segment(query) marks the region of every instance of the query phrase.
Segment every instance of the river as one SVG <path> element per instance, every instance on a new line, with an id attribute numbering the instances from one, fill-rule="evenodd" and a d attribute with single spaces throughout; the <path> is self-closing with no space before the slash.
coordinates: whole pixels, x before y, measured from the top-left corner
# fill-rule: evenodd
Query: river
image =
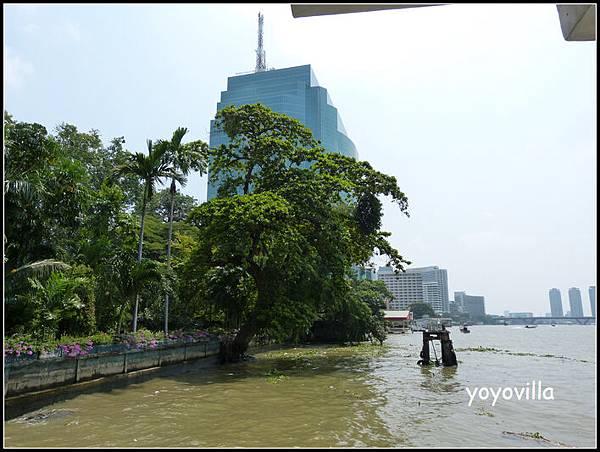
<path id="1" fill-rule="evenodd" d="M 568 446 L 593 447 L 596 443 L 596 330 L 595 326 L 563 325 L 541 325 L 532 330 L 518 326 L 472 326 L 470 334 L 461 334 L 456 326 L 450 329 L 459 364 L 456 368 L 431 367 L 423 369 L 416 365 L 423 338 L 420 333 L 389 335 L 384 346 L 334 347 L 328 346 L 294 347 L 257 353 L 254 361 L 158 377 L 122 388 L 115 388 L 77 396 L 5 423 L 5 447 L 395 447 L 513 447 Z M 544 389 L 542 400 L 526 399 L 524 394 L 534 394 L 532 382 Z M 497 396 L 496 401 L 484 398 L 490 387 Z"/>

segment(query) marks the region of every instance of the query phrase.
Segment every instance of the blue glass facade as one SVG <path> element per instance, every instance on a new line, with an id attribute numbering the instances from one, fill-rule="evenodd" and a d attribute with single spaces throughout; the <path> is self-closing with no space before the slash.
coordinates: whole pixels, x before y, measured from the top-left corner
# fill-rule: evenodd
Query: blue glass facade
<path id="1" fill-rule="evenodd" d="M 320 86 L 309 64 L 295 67 L 258 72 L 239 76 L 229 77 L 226 91 L 221 92 L 221 99 L 217 105 L 217 111 L 227 106 L 260 103 L 279 113 L 285 114 L 298 120 L 311 129 L 314 136 L 328 152 L 335 152 L 352 157 L 359 158 L 355 146 L 347 135 L 340 116 L 337 110 L 333 105 L 326 89 Z M 228 137 L 224 132 L 215 127 L 215 121 L 211 120 L 209 146 L 214 147 L 228 143 Z M 217 196 L 218 183 L 212 183 L 208 182 L 208 200 Z"/>

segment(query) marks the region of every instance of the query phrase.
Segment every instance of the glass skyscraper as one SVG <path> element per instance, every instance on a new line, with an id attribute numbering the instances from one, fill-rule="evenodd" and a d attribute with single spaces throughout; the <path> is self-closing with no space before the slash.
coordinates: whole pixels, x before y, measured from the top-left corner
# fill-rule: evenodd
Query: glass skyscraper
<path id="1" fill-rule="evenodd" d="M 569 297 L 570 311 L 570 317 L 583 317 L 583 308 L 580 290 L 574 287 L 569 289 L 568 293 Z"/>
<path id="2" fill-rule="evenodd" d="M 595 291 L 596 287 L 594 286 L 590 286 L 589 289 L 589 295 L 591 311 L 591 315 L 592 317 L 596 317 L 596 302 Z"/>
<path id="3" fill-rule="evenodd" d="M 561 295 L 560 290 L 556 288 L 552 288 L 549 292 L 550 305 L 552 317 L 563 317 L 563 312 Z"/>
<path id="4" fill-rule="evenodd" d="M 260 103 L 276 112 L 284 114 L 299 120 L 312 131 L 313 135 L 328 152 L 335 152 L 358 159 L 356 147 L 347 135 L 340 116 L 333 104 L 326 89 L 320 86 L 309 64 L 290 68 L 261 71 L 248 74 L 229 77 L 226 91 L 221 92 L 221 98 L 217 105 L 217 112 L 228 105 L 238 106 L 248 104 Z M 215 147 L 229 142 L 227 135 L 215 126 L 215 121 L 211 120 L 209 146 Z M 218 182 L 213 183 L 209 180 L 208 187 L 208 200 L 217 196 Z"/>

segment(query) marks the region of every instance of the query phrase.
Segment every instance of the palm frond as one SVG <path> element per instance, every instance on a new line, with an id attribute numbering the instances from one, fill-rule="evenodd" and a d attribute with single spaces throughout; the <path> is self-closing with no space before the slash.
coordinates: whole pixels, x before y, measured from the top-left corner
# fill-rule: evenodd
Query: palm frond
<path id="1" fill-rule="evenodd" d="M 181 184 L 183 187 L 187 182 L 187 177 L 183 174 L 170 168 L 160 172 L 160 177 L 163 177 L 173 179 L 177 182 Z"/>
<path id="2" fill-rule="evenodd" d="M 28 280 L 31 284 L 34 280 L 39 283 L 39 280 L 44 280 L 53 274 L 53 272 L 71 269 L 69 265 L 61 261 L 50 259 L 46 259 L 44 260 L 38 261 L 21 266 L 6 273 L 5 278 L 5 295 L 6 299 L 11 299 Z"/>
<path id="3" fill-rule="evenodd" d="M 181 139 L 182 141 L 184 135 L 188 132 L 188 129 L 184 127 L 180 127 L 176 129 L 176 130 L 173 134 L 171 141 L 171 145 L 173 149 L 178 149 L 181 145 Z"/>
<path id="4" fill-rule="evenodd" d="M 31 182 L 23 180 L 4 180 L 4 195 L 9 195 L 10 194 L 21 198 L 27 201 L 33 201 L 38 194 L 38 189 Z"/>
<path id="5" fill-rule="evenodd" d="M 26 264 L 16 269 L 12 270 L 9 274 L 15 276 L 20 275 L 37 278 L 43 278 L 56 271 L 70 270 L 71 266 L 61 261 L 53 259 L 47 259 Z"/>

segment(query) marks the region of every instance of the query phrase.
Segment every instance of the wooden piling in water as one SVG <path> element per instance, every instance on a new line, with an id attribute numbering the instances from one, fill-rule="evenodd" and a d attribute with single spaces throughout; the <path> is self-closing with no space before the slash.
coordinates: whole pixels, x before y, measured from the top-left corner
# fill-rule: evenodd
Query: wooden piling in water
<path id="1" fill-rule="evenodd" d="M 423 346 L 420 355 L 420 360 L 416 363 L 422 366 L 426 366 L 431 364 L 429 343 L 435 340 L 439 340 L 441 344 L 442 358 L 442 365 L 448 367 L 457 366 L 457 359 L 449 336 L 449 332 L 442 325 L 442 330 L 438 331 L 423 331 Z M 436 355 L 436 365 L 439 365 L 439 362 Z"/>

